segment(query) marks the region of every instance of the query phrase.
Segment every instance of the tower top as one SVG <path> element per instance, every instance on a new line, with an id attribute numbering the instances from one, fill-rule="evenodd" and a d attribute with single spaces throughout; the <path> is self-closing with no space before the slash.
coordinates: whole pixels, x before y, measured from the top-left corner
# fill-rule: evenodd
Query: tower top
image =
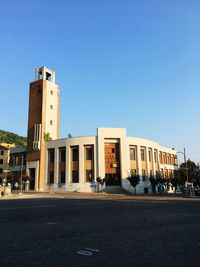
<path id="1" fill-rule="evenodd" d="M 35 73 L 35 78 L 36 82 L 38 80 L 47 80 L 53 83 L 55 83 L 55 73 L 54 71 L 49 69 L 45 66 L 44 66 L 40 68 L 36 68 Z"/>

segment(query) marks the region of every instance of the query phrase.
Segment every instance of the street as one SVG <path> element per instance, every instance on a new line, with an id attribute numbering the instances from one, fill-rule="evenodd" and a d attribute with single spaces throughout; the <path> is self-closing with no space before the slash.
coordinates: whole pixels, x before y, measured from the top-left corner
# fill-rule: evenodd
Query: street
<path id="1" fill-rule="evenodd" d="M 50 198 L 4 200 L 0 201 L 0 225 L 1 229 L 0 248 L 0 267 L 33 266 L 188 266 L 200 266 L 200 199 L 188 200 L 170 199 L 145 199 L 141 198 L 127 199 L 109 199 L 87 198 L 81 199 L 48 197 Z"/>

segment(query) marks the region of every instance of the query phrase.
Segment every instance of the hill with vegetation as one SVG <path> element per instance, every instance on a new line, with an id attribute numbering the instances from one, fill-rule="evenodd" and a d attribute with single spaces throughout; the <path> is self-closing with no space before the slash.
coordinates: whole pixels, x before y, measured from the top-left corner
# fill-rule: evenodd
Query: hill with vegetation
<path id="1" fill-rule="evenodd" d="M 0 130 L 0 143 L 15 143 L 16 147 L 25 146 L 26 146 L 27 143 L 27 139 L 24 137 L 18 135 L 14 133 L 2 130 Z"/>

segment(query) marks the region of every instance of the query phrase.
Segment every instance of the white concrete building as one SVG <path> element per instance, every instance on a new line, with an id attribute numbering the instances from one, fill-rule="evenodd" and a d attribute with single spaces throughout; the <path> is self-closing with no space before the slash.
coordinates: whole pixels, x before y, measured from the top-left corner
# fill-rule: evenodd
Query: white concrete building
<path id="1" fill-rule="evenodd" d="M 150 175 L 156 177 L 159 172 L 163 178 L 173 178 L 174 165 L 176 164 L 176 151 L 172 149 L 162 147 L 157 143 L 145 139 L 130 137 L 126 137 L 126 129 L 120 128 L 97 128 L 97 136 L 75 137 L 50 141 L 46 143 L 45 185 L 43 190 L 65 191 L 92 192 L 91 183 L 96 181 L 97 177 L 106 178 L 105 186 L 116 185 L 121 185 L 124 189 L 132 191 L 127 177 L 137 173 L 140 177 L 140 182 L 137 187 L 137 192 L 144 193 L 144 188 L 150 187 L 149 179 Z"/>
<path id="2" fill-rule="evenodd" d="M 140 182 L 137 188 L 138 192 L 144 192 L 144 188 L 149 186 L 149 176 L 157 177 L 159 173 L 160 177 L 172 178 L 174 167 L 176 163 L 176 151 L 172 149 L 160 147 L 158 143 L 144 139 L 131 137 L 127 137 L 125 128 L 97 128 L 97 136 L 75 137 L 63 139 L 59 139 L 60 125 L 60 88 L 55 82 L 55 72 L 45 67 L 36 69 L 35 81 L 30 83 L 29 106 L 28 126 L 26 160 L 26 172 L 31 182 L 31 187 L 38 191 L 49 190 L 59 191 L 58 190 L 68 191 L 89 192 L 94 189 L 91 184 L 97 181 L 98 177 L 105 178 L 106 182 L 105 186 L 117 185 L 122 187 L 127 190 L 132 190 L 127 177 L 133 175 L 140 175 Z M 52 141 L 47 141 L 45 136 L 51 137 Z"/>

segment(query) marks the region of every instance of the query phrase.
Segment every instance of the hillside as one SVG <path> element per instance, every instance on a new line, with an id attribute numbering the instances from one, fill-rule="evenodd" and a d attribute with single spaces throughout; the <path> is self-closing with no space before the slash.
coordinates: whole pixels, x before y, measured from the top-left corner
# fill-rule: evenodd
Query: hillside
<path id="1" fill-rule="evenodd" d="M 20 136 L 14 133 L 2 130 L 0 130 L 0 143 L 15 143 L 16 147 L 22 146 L 26 146 L 26 141 L 27 141 L 25 137 Z"/>

